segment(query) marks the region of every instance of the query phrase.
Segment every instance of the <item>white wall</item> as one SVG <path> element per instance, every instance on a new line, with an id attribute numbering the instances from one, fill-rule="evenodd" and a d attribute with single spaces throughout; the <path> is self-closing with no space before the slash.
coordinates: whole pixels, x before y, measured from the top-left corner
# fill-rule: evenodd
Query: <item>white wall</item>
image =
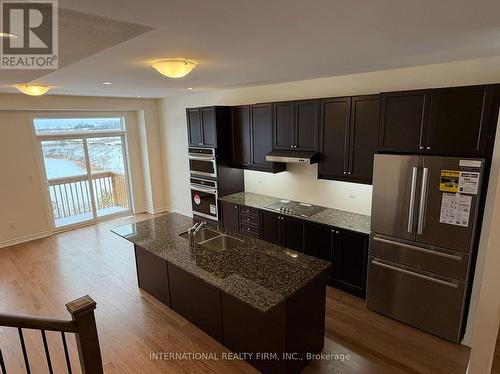
<path id="1" fill-rule="evenodd" d="M 191 92 L 184 95 L 161 100 L 160 107 L 163 159 L 166 172 L 165 179 L 167 206 L 173 210 L 190 213 L 190 197 L 188 189 L 187 140 L 185 108 L 208 105 L 236 105 L 270 101 L 368 94 L 386 91 L 438 87 L 493 83 L 500 82 L 500 56 L 494 57 L 431 65 L 293 82 L 210 92 Z M 371 197 L 371 188 L 363 185 L 331 181 L 316 181 L 316 167 L 298 166 L 291 166 L 287 173 L 273 175 L 265 173 L 245 171 L 245 186 L 248 191 L 296 199 L 366 214 L 370 213 Z M 475 279 L 466 338 L 468 342 L 472 341 L 474 317 L 481 280 L 489 231 L 482 233 L 476 270 L 478 275 Z M 484 222 L 485 228 L 491 224 L 491 216 L 486 216 Z"/>
<path id="2" fill-rule="evenodd" d="M 29 97 L 22 95 L 0 95 L 0 247 L 35 238 L 49 235 L 52 230 L 49 213 L 51 208 L 46 205 L 43 177 L 40 166 L 40 157 L 38 145 L 33 136 L 32 127 L 32 116 L 39 114 L 48 114 L 56 110 L 55 115 L 61 115 L 61 111 L 68 115 L 75 115 L 84 111 L 101 112 L 124 115 L 127 123 L 127 142 L 129 153 L 131 182 L 134 195 L 133 205 L 136 212 L 144 211 L 155 212 L 165 210 L 165 204 L 159 130 L 156 100 L 146 100 L 111 98 L 73 97 L 61 96 Z"/>

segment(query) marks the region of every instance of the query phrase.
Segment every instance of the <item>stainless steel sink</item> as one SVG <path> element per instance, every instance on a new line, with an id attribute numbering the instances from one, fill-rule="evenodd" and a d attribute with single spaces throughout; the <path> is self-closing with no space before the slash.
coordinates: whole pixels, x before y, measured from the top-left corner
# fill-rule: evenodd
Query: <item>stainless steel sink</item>
<path id="1" fill-rule="evenodd" d="M 196 244 L 198 244 L 202 242 L 218 236 L 220 235 L 220 233 L 211 229 L 205 228 L 203 228 L 195 235 L 194 240 Z M 189 239 L 188 233 L 186 232 L 185 232 L 180 234 L 180 236 L 186 239 Z"/>
<path id="2" fill-rule="evenodd" d="M 199 243 L 199 245 L 205 248 L 217 251 L 223 251 L 231 248 L 242 243 L 244 241 L 227 235 L 222 234 L 212 238 L 205 241 Z"/>

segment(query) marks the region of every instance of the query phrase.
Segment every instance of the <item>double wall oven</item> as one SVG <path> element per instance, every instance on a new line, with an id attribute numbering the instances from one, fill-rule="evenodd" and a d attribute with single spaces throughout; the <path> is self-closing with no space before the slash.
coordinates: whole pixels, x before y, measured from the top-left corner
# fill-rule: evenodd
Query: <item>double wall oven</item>
<path id="1" fill-rule="evenodd" d="M 191 176 L 190 179 L 191 201 L 193 215 L 213 220 L 218 221 L 219 217 L 218 212 L 218 183 L 217 179 L 218 175 L 216 152 L 215 148 L 206 148 L 190 147 L 188 150 L 189 167 Z"/>

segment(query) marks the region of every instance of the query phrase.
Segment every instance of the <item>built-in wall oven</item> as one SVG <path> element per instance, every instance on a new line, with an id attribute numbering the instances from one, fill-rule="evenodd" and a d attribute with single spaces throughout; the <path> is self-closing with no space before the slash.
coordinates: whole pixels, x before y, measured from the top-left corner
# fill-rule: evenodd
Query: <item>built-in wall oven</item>
<path id="1" fill-rule="evenodd" d="M 218 221 L 218 186 L 217 181 L 193 176 L 190 178 L 191 200 L 193 215 Z"/>
<path id="2" fill-rule="evenodd" d="M 196 176 L 217 177 L 217 168 L 216 153 L 214 148 L 189 147 L 188 150 L 189 167 L 191 175 Z"/>

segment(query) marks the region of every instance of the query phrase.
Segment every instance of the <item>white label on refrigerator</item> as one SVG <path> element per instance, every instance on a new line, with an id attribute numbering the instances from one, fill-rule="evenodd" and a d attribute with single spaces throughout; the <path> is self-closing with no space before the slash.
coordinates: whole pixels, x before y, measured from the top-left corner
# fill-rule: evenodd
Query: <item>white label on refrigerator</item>
<path id="1" fill-rule="evenodd" d="M 469 167 L 480 168 L 481 166 L 481 161 L 477 160 L 460 160 L 459 162 L 459 166 L 462 167 Z"/>
<path id="2" fill-rule="evenodd" d="M 210 204 L 210 214 L 214 214 L 215 216 L 216 212 L 216 205 L 212 204 Z"/>
<path id="3" fill-rule="evenodd" d="M 474 172 L 462 171 L 460 172 L 458 188 L 459 186 L 459 192 L 464 193 L 477 195 L 478 191 L 480 172 Z"/>
<path id="4" fill-rule="evenodd" d="M 470 214 L 471 210 L 472 200 L 472 196 L 457 194 L 447 193 L 443 193 L 442 197 L 442 201 L 440 215 L 440 223 L 455 225 L 464 227 L 468 227 Z"/>

